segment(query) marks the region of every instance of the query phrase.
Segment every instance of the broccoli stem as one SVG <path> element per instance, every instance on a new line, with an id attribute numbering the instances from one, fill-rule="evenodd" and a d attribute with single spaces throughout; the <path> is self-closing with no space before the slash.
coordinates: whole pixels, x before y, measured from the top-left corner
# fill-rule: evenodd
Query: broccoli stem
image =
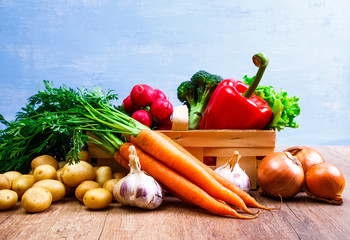
<path id="1" fill-rule="evenodd" d="M 258 71 L 253 81 L 249 87 L 242 95 L 243 96 L 247 98 L 250 98 L 259 84 L 262 77 L 267 66 L 269 61 L 267 57 L 262 53 L 257 53 L 259 54 L 256 54 L 252 57 L 253 59 L 254 64 L 258 67 L 259 67 Z"/>
<path id="2" fill-rule="evenodd" d="M 198 104 L 196 105 L 191 107 L 189 113 L 189 123 L 188 127 L 190 130 L 197 129 L 198 129 L 201 120 L 203 115 L 203 110 L 202 110 L 204 105 L 202 104 Z"/>
<path id="3" fill-rule="evenodd" d="M 214 92 L 215 88 L 206 88 L 204 92 L 199 98 L 197 103 L 193 103 L 191 106 L 189 114 L 189 130 L 198 129 L 205 110 L 210 99 L 211 94 Z"/>

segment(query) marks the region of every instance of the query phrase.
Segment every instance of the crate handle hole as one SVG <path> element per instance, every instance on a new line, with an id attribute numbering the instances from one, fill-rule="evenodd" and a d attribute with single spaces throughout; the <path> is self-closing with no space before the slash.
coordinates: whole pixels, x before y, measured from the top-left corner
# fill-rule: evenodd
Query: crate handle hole
<path id="1" fill-rule="evenodd" d="M 209 166 L 216 166 L 217 157 L 215 156 L 203 156 L 203 163 L 204 163 Z"/>

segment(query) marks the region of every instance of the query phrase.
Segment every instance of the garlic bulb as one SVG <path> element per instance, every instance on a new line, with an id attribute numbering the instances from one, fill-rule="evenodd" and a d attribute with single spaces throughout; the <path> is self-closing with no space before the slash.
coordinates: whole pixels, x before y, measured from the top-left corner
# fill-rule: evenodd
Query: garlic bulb
<path id="1" fill-rule="evenodd" d="M 225 165 L 218 167 L 215 171 L 225 178 L 232 182 L 238 187 L 246 192 L 249 192 L 250 188 L 250 181 L 249 177 L 245 172 L 245 171 L 241 169 L 238 162 L 241 157 L 238 152 L 239 151 L 235 151 L 232 157 Z"/>
<path id="2" fill-rule="evenodd" d="M 119 202 L 125 205 L 129 205 L 147 209 L 154 209 L 161 205 L 163 199 L 164 193 L 163 189 L 159 183 L 152 177 L 148 175 L 140 169 L 140 163 L 134 146 L 129 146 L 129 159 L 130 173 L 119 181 L 115 186 L 113 192 L 114 198 Z"/>

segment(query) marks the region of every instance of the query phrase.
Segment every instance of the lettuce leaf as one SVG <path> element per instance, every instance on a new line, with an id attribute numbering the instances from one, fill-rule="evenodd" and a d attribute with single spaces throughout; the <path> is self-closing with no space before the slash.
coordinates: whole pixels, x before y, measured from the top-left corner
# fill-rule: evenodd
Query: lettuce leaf
<path id="1" fill-rule="evenodd" d="M 281 90 L 281 92 L 277 92 L 272 86 L 258 86 L 254 93 L 257 97 L 258 96 L 267 102 L 272 110 L 272 117 L 269 123 L 265 128 L 268 129 L 275 129 L 279 131 L 283 130 L 286 127 L 294 128 L 298 128 L 298 124 L 296 122 L 294 118 L 300 114 L 300 108 L 298 104 L 299 98 L 295 97 L 289 97 L 287 92 Z M 246 74 L 243 78 L 244 83 L 250 85 L 256 76 L 249 78 Z"/>

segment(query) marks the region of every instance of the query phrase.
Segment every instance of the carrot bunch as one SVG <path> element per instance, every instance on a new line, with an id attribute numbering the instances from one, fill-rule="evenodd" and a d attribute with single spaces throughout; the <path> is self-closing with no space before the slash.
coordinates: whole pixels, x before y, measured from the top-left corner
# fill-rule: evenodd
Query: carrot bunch
<path id="1" fill-rule="evenodd" d="M 156 132 L 149 129 L 145 129 L 140 131 L 136 137 L 129 137 L 130 142 L 124 143 L 119 150 L 114 156 L 115 160 L 125 167 L 128 167 L 129 152 L 128 150 L 131 144 L 135 146 L 141 164 L 141 168 L 160 182 L 172 193 L 180 199 L 198 206 L 214 214 L 227 216 L 231 216 L 242 219 L 250 219 L 255 218 L 259 215 L 253 212 L 246 206 L 268 209 L 256 202 L 254 198 L 218 174 L 206 165 L 194 157 L 186 150 L 162 133 Z M 248 216 L 238 213 L 232 206 L 240 209 L 249 214 L 253 214 L 253 216 Z"/>

